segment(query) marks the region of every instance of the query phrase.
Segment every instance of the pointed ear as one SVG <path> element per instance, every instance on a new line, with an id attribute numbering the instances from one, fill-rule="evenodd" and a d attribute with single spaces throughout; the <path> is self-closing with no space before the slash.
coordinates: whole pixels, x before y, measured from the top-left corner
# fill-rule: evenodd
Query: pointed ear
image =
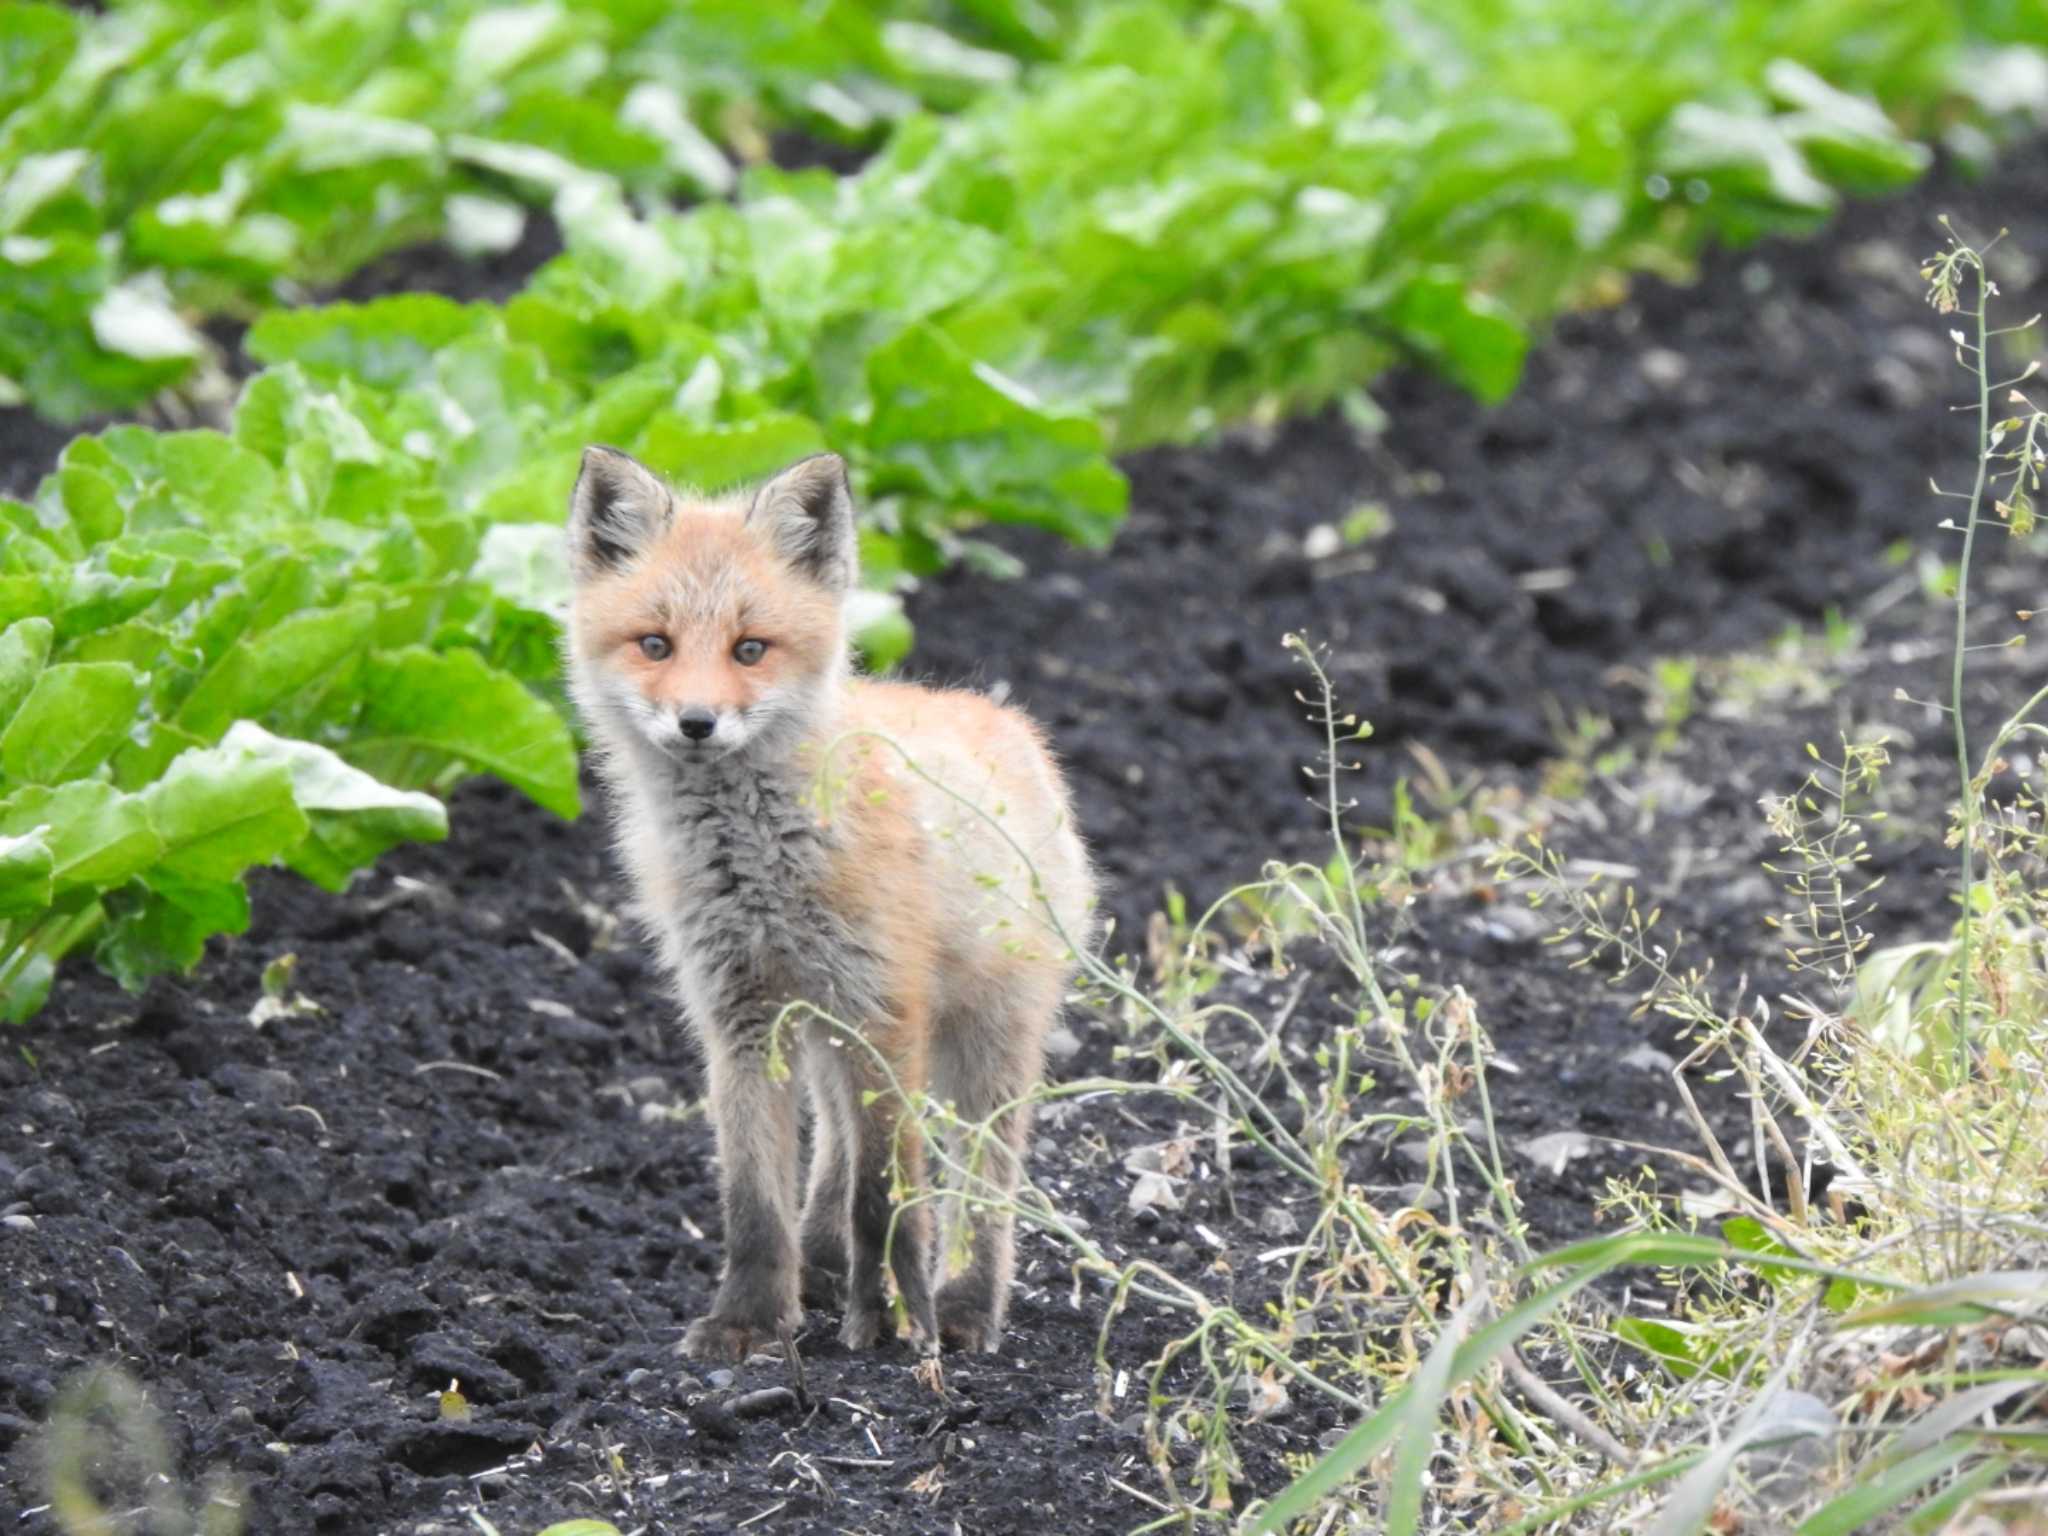
<path id="1" fill-rule="evenodd" d="M 577 577 L 592 576 L 624 566 L 641 555 L 668 524 L 671 501 L 669 490 L 653 472 L 622 451 L 602 446 L 586 447 L 571 499 L 569 538 L 572 561 Z"/>
<path id="2" fill-rule="evenodd" d="M 858 555 L 852 503 L 845 462 L 836 454 L 824 453 L 803 459 L 774 477 L 757 492 L 747 516 L 748 524 L 769 536 L 782 556 L 794 567 L 830 589 L 841 592 L 851 586 L 856 574 Z"/>

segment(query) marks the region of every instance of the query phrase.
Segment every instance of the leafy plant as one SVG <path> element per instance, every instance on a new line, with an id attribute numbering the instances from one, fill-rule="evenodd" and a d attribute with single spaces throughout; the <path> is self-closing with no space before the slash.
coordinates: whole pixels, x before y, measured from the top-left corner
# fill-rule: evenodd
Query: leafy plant
<path id="1" fill-rule="evenodd" d="M 247 395 L 233 436 L 120 428 L 74 442 L 32 505 L 0 501 L 8 534 L 0 562 L 0 940 L 0 997 L 11 1020 L 39 1007 L 59 959 L 90 941 L 97 960 L 127 985 L 195 963 L 208 936 L 247 927 L 246 869 L 275 860 L 334 890 L 397 841 L 445 836 L 446 813 L 434 795 L 464 773 L 487 770 L 564 816 L 579 807 L 574 746 L 560 713 L 534 688 L 553 683 L 552 623 L 501 556 L 509 528 L 487 535 L 419 481 L 309 431 L 279 438 L 281 373 Z"/>
<path id="2" fill-rule="evenodd" d="M 827 443 L 849 455 L 868 511 L 861 639 L 884 662 L 907 644 L 895 589 L 965 552 L 984 521 L 1028 522 L 1098 545 L 1112 536 L 1128 492 L 1110 454 L 1241 415 L 1305 407 L 1359 386 L 1395 355 L 1418 354 L 1487 399 L 1512 387 L 1529 327 L 1621 266 L 1681 258 L 1705 238 L 1812 221 L 1831 201 L 1827 176 L 1861 188 L 1914 175 L 1925 156 L 1853 90 L 1916 104 L 1942 95 L 1964 43 L 2018 25 L 1957 6 L 1873 16 L 1860 4 L 1686 4 L 1651 27 L 1618 0 L 1558 0 L 1505 20 L 1485 5 L 1443 7 L 1428 30 L 1396 24 L 1367 0 L 1292 0 L 1254 12 L 1156 0 L 1023 10 L 977 5 L 975 23 L 1042 66 L 946 119 L 913 115 L 857 177 L 752 169 L 736 202 L 642 217 L 626 197 L 636 184 L 620 140 L 561 99 L 629 105 L 606 48 L 638 37 L 634 68 L 659 69 L 661 28 L 711 25 L 709 9 L 446 7 L 294 10 L 274 29 L 267 4 L 191 19 L 185 0 L 147 0 L 94 23 L 35 4 L 0 11 L 14 79 L 0 141 L 18 152 L 0 200 L 5 273 L 76 272 L 70 285 L 0 296 L 0 323 L 69 324 L 61 297 L 98 292 L 112 249 L 95 234 L 111 214 L 191 292 L 269 277 L 240 265 L 244 244 L 294 218 L 292 248 L 351 261 L 360 205 L 386 206 L 366 238 L 398 238 L 419 206 L 444 209 L 448 167 L 551 189 L 571 248 L 503 308 L 417 296 L 265 315 L 247 336 L 259 361 L 226 434 L 117 431 L 75 443 L 30 505 L 1 506 L 0 623 L 16 624 L 0 689 L 0 777 L 12 885 L 0 972 L 14 1016 L 36 1006 L 57 958 L 84 943 L 131 983 L 247 922 L 240 869 L 279 856 L 336 877 L 370 842 L 304 852 L 320 828 L 281 749 L 229 733 L 239 720 L 324 749 L 392 791 L 444 787 L 463 771 L 490 771 L 559 811 L 574 809 L 571 741 L 550 701 L 561 590 L 553 533 L 581 445 L 606 440 L 708 487 L 753 477 Z M 749 22 L 730 38 L 737 77 L 814 80 L 826 57 Z M 218 835 L 197 795 L 164 789 L 232 771 L 272 813 Z M 49 366 L 71 387 L 99 387 L 54 332 L 34 332 L 0 371 Z M 103 857 L 58 856 L 72 819 L 115 839 Z M 130 317 L 161 340 L 169 311 L 123 281 Z M 484 137 L 462 113 L 510 113 L 525 136 Z M 157 159 L 184 126 L 193 173 L 178 182 Z M 416 184 L 382 180 L 408 156 L 440 169 Z M 435 95 L 452 59 L 477 77 Z M 354 73 L 315 68 L 346 43 Z M 757 63 L 788 43 L 791 76 Z M 247 112 L 214 110 L 235 81 Z M 583 126 L 550 149 L 546 124 Z"/>
<path id="3" fill-rule="evenodd" d="M 1995 365 L 1988 350 L 1994 339 L 2032 328 L 2039 316 L 2012 327 L 1990 326 L 1990 302 L 1996 291 L 1981 252 L 1949 231 L 1948 246 L 1921 267 L 1933 307 L 1945 316 L 1965 307 L 1971 331 L 1950 331 L 1958 362 L 1971 374 L 1977 400 L 1976 469 L 1970 492 L 1935 492 L 1965 503 L 1961 550 L 1953 598 L 1954 620 L 1949 711 L 1953 728 L 1959 788 L 1957 841 L 1960 851 L 1956 940 L 1954 1036 L 1960 1073 L 1968 1073 L 1974 982 L 1972 943 L 1978 905 L 1975 877 L 1983 788 L 1997 764 L 1988 758 L 1981 774 L 1972 771 L 1965 708 L 1970 580 L 1977 536 L 1986 522 L 1984 502 L 1989 494 L 1999 519 L 2016 538 L 2033 532 L 2043 468 L 2048 465 L 2048 417 L 2018 387 L 2039 372 L 2039 360 L 2032 361 L 2015 377 L 1994 381 Z M 2042 696 L 2037 694 L 2002 730 L 1992 753 L 2015 737 L 2040 732 L 2027 718 Z M 2020 407 L 2018 413 L 1996 420 L 1992 406 L 2003 391 L 2003 402 Z"/>
<path id="4" fill-rule="evenodd" d="M 129 407 L 188 374 L 207 348 L 189 312 L 246 311 L 340 278 L 393 247 L 442 236 L 473 252 L 515 245 L 525 224 L 524 206 L 596 186 L 657 200 L 730 192 L 738 160 L 762 159 L 775 124 L 861 139 L 920 103 L 950 107 L 1016 73 L 1015 59 L 946 30 L 967 20 L 942 4 L 643 2 L 487 4 L 485 0 L 372 0 L 340 7 L 293 0 L 142 0 L 95 19 L 59 5 L 10 0 L 0 14 L 0 364 L 0 388 L 58 419 Z"/>
<path id="5" fill-rule="evenodd" d="M 1111 452 L 1191 435 L 1231 416 L 1304 408 L 1361 385 L 1397 355 L 1419 355 L 1487 399 L 1513 386 L 1530 327 L 1625 266 L 1679 261 L 1704 238 L 1809 224 L 1833 202 L 1823 169 L 1863 187 L 1913 176 L 1925 158 L 1868 103 L 1821 84 L 1817 69 L 1915 102 L 1939 95 L 1966 29 L 1962 15 L 1929 7 L 1912 26 L 1872 34 L 1862 8 L 1817 4 L 1808 26 L 1776 29 L 1784 8 L 1690 7 L 1665 30 L 1603 0 L 1540 8 L 1522 23 L 1551 41 L 1537 70 L 1516 27 L 1453 7 L 1427 35 L 1390 24 L 1368 0 L 1294 0 L 1258 13 L 1136 0 L 1073 9 L 1051 63 L 949 118 L 912 117 L 858 176 L 749 170 L 736 202 L 641 218 L 613 185 L 578 181 L 558 205 L 570 249 L 501 310 L 402 299 L 266 317 L 248 337 L 258 360 L 296 365 L 346 399 L 387 453 L 451 459 L 457 496 L 518 520 L 554 517 L 584 440 L 612 441 L 693 483 L 718 487 L 829 443 L 852 458 L 870 514 L 867 563 L 881 586 L 972 551 L 972 529 L 987 520 L 1036 523 L 1093 544 L 1110 537 L 1127 498 Z M 1740 123 L 1714 165 L 1664 127 L 1707 98 Z M 462 413 L 424 419 L 413 404 L 422 385 L 470 381 Z M 1617 100 L 1581 89 L 1590 73 L 1629 83 Z M 1471 75 L 1497 82 L 1482 100 L 1456 88 Z"/>

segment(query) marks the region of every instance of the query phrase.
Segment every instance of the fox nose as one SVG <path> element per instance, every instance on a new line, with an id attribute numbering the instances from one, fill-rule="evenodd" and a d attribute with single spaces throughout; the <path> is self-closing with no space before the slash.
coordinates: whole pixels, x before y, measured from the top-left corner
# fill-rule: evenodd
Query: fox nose
<path id="1" fill-rule="evenodd" d="M 679 719 L 679 727 L 683 735 L 691 741 L 703 741 L 712 735 L 716 727 L 716 716 L 711 710 L 701 707 L 691 707 L 681 712 Z"/>

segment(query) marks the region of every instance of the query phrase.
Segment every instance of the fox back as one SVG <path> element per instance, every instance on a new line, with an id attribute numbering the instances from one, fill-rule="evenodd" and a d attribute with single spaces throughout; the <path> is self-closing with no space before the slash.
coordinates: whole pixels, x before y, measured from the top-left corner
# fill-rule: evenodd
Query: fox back
<path id="1" fill-rule="evenodd" d="M 692 1354 L 728 1359 L 796 1324 L 798 1298 L 844 1302 L 846 1341 L 873 1344 L 882 1331 L 882 1265 L 892 1168 L 916 1178 L 925 1146 L 904 1110 L 927 1087 L 983 1129 L 989 1146 L 969 1162 L 997 1198 L 1014 1191 L 1044 1037 L 1059 1008 L 1077 949 L 1092 941 L 1093 883 L 1060 772 L 1033 723 L 978 695 L 852 677 L 841 608 L 856 571 L 854 520 L 842 462 L 829 454 L 800 462 L 749 497 L 681 497 L 626 455 L 596 448 L 587 453 L 570 514 L 573 601 L 566 645 L 570 684 L 612 795 L 617 837 L 639 910 L 705 1055 L 719 1140 L 728 1258 L 718 1298 L 685 1340 Z M 960 1203 L 947 1213 L 955 1273 L 941 1273 L 923 1204 L 896 1212 L 891 1266 L 918 1342 L 997 1346 L 1013 1267 L 1011 1223 L 1002 1211 L 972 1219 Z M 810 1171 L 799 1208 L 794 1101 L 778 1063 L 796 1056 L 813 1110 Z"/>

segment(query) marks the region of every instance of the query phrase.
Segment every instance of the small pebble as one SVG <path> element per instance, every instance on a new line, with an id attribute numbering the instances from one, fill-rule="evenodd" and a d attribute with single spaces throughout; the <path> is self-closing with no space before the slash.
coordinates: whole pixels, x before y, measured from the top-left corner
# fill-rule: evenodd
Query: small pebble
<path id="1" fill-rule="evenodd" d="M 1299 1221 L 1293 1212 L 1284 1206 L 1274 1205 L 1262 1210 L 1257 1219 L 1257 1228 L 1262 1235 L 1269 1238 L 1282 1239 L 1295 1235 L 1299 1230 Z"/>
<path id="2" fill-rule="evenodd" d="M 1665 389 L 1674 386 L 1685 378 L 1689 370 L 1688 361 L 1682 354 L 1667 348 L 1656 347 L 1646 351 L 1639 360 L 1639 366 L 1645 378 L 1654 386 Z"/>
<path id="3" fill-rule="evenodd" d="M 1046 1054 L 1056 1060 L 1067 1060 L 1080 1052 L 1082 1043 L 1074 1031 L 1063 1022 L 1054 1024 L 1045 1037 L 1044 1046 Z"/>

